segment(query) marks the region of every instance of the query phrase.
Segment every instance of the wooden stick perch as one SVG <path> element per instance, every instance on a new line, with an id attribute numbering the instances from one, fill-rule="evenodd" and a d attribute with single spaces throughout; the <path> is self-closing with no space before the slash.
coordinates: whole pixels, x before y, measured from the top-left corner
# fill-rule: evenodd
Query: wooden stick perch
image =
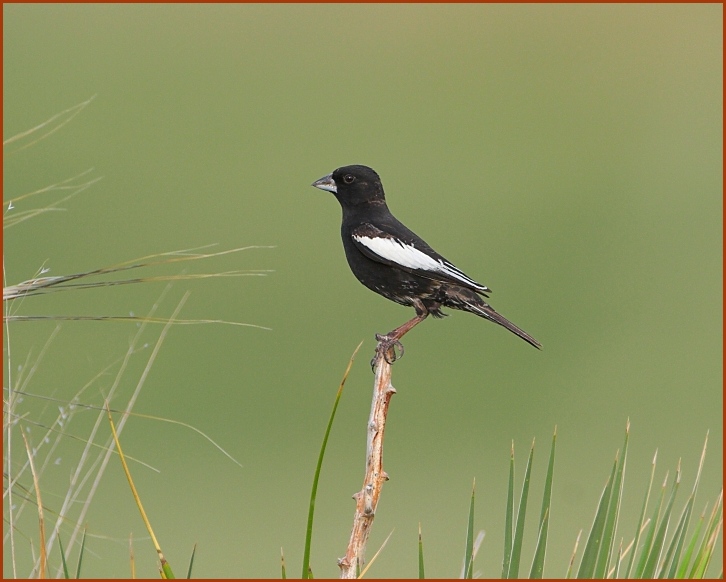
<path id="1" fill-rule="evenodd" d="M 377 348 L 373 364 L 375 377 L 372 404 L 367 430 L 366 471 L 362 490 L 354 494 L 353 498 L 356 500 L 356 508 L 351 536 L 345 556 L 337 561 L 341 570 L 340 579 L 355 579 L 363 569 L 365 550 L 382 487 L 388 476 L 383 469 L 382 456 L 385 425 L 391 396 L 396 392 L 391 383 L 391 365 L 386 359 L 382 350 Z M 393 347 L 389 352 L 389 360 L 394 361 Z"/>

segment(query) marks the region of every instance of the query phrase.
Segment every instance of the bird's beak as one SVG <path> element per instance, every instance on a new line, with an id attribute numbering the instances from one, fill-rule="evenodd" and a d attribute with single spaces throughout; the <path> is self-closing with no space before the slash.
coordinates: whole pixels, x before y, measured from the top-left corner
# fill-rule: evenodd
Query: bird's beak
<path id="1" fill-rule="evenodd" d="M 312 186 L 320 189 L 334 193 L 337 193 L 337 187 L 333 179 L 332 174 L 326 175 L 313 183 L 312 182 Z"/>

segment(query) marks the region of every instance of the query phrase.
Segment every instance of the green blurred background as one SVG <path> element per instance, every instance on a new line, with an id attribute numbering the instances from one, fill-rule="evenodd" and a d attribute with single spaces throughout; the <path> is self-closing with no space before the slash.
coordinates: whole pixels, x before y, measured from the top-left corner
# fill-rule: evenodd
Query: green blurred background
<path id="1" fill-rule="evenodd" d="M 488 577 L 499 575 L 510 442 L 516 442 L 518 489 L 529 443 L 537 438 L 529 524 L 521 572 L 528 573 L 551 434 L 558 426 L 558 447 L 546 576 L 563 576 L 578 530 L 588 528 L 628 418 L 633 423 L 620 536 L 632 537 L 655 450 L 659 450 L 656 483 L 683 458 L 678 512 L 691 489 L 705 433 L 712 431 L 697 511 L 719 493 L 722 475 L 722 5 L 4 5 L 4 139 L 96 94 L 95 100 L 62 131 L 3 160 L 6 200 L 93 169 L 104 180 L 46 215 L 6 230 L 4 255 L 7 283 L 29 279 L 44 265 L 57 275 L 89 270 L 149 254 L 217 243 L 222 247 L 275 245 L 171 270 L 273 269 L 268 277 L 178 282 L 161 303 L 159 315 L 167 318 L 187 288 L 193 292 L 180 317 L 225 319 L 269 326 L 273 331 L 217 325 L 172 328 L 134 410 L 187 422 L 210 435 L 245 466 L 240 469 L 190 429 L 133 417 L 122 434 L 126 452 L 160 469 L 160 474 L 131 465 L 146 508 L 176 575 L 184 573 L 192 545 L 197 542 L 196 577 L 278 577 L 281 546 L 291 574 L 299 576 L 309 493 L 318 450 L 340 378 L 355 346 L 365 340 L 343 396 L 321 476 L 311 562 L 316 577 L 334 577 L 347 543 L 354 509 L 350 496 L 361 487 L 374 332 L 386 332 L 413 314 L 361 287 L 348 270 L 339 239 L 340 209 L 333 197 L 308 185 L 341 164 L 369 164 L 381 174 L 392 212 L 471 276 L 493 288 L 492 305 L 543 343 L 540 353 L 504 330 L 463 312 L 421 325 L 406 338 L 406 357 L 396 365 L 384 460 L 391 479 L 384 489 L 369 548 L 369 557 L 395 527 L 392 538 L 370 573 L 374 576 L 416 576 L 417 524 L 423 528 L 428 576 L 457 576 L 462 563 L 471 480 L 478 484 L 476 527 L 487 533 L 475 567 Z M 156 559 L 118 463 L 113 459 L 86 519 L 90 533 L 84 576 L 127 576 L 128 534 L 132 532 L 139 575 L 154 576 Z M 136 329 L 133 323 L 65 322 L 26 390 L 68 399 L 97 373 L 123 356 Z M 18 314 L 146 314 L 164 288 L 159 284 L 85 291 L 25 300 Z M 33 363 L 56 322 L 10 324 L 12 365 Z M 58 507 L 82 444 L 69 439 L 44 475 L 45 503 Z M 136 354 L 115 405 L 124 405 L 150 353 Z M 57 413 L 54 404 L 27 397 L 19 410 L 46 420 Z M 86 392 L 82 401 L 98 405 L 112 382 L 117 365 Z M 71 433 L 87 436 L 96 413 L 81 414 Z M 22 533 L 36 538 L 36 516 L 28 510 Z M 145 335 L 152 346 L 161 328 L 157 325 Z M 18 210 L 57 200 L 50 195 Z M 6 543 L 4 574 L 10 574 Z"/>

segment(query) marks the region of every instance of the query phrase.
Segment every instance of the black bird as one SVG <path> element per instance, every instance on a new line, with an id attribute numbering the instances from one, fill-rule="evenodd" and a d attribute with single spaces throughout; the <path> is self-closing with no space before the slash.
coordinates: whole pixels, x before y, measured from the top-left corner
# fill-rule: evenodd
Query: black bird
<path id="1" fill-rule="evenodd" d="M 400 341 L 403 335 L 430 315 L 438 318 L 446 315 L 440 311 L 443 306 L 469 312 L 499 324 L 537 348 L 541 348 L 541 344 L 531 336 L 495 311 L 482 297 L 488 297 L 491 290 L 472 279 L 435 251 L 423 240 L 394 217 L 387 207 L 381 181 L 374 169 L 361 165 L 351 165 L 339 168 L 311 185 L 333 193 L 341 205 L 343 214 L 341 231 L 344 249 L 351 271 L 366 287 L 395 302 L 414 308 L 417 316 L 383 336 L 377 335 L 379 348 L 389 362 L 388 353 L 394 345 L 402 349 Z"/>

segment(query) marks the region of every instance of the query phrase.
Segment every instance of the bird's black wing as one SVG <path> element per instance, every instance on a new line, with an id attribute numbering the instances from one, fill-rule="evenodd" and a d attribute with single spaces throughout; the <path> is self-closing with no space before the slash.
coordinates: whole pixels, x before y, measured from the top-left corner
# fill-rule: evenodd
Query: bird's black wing
<path id="1" fill-rule="evenodd" d="M 449 282 L 469 288 L 485 296 L 491 291 L 487 287 L 473 280 L 437 253 L 422 240 L 406 228 L 398 235 L 381 229 L 369 223 L 365 223 L 352 230 L 351 237 L 357 249 L 363 254 L 370 259 L 431 280 Z"/>

